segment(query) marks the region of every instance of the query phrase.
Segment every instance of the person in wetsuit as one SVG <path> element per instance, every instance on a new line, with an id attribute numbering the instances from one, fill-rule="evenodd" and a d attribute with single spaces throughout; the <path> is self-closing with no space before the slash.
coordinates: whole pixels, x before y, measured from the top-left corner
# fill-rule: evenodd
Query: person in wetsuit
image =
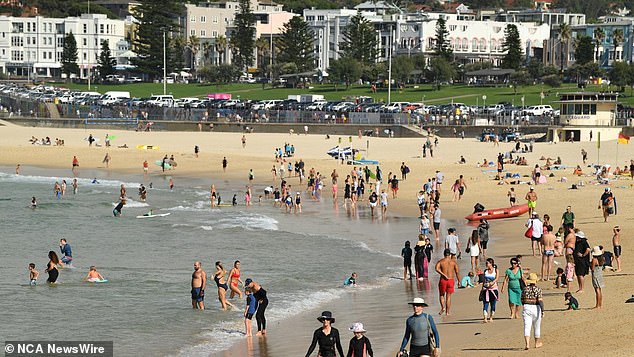
<path id="1" fill-rule="evenodd" d="M 311 344 L 305 356 L 309 357 L 312 353 L 317 345 L 319 345 L 318 356 L 323 357 L 336 357 L 338 352 L 340 357 L 345 356 L 341 345 L 339 331 L 330 325 L 335 322 L 335 319 L 330 311 L 323 311 L 321 315 L 317 319 L 322 322 L 323 326 L 315 330 Z"/>
<path id="2" fill-rule="evenodd" d="M 400 347 L 400 351 L 397 356 L 402 356 L 408 343 L 410 343 L 410 352 L 409 356 L 413 357 L 428 356 L 432 356 L 432 347 L 430 344 L 430 334 L 433 334 L 438 352 L 440 352 L 440 342 L 439 335 L 434 322 L 433 317 L 423 312 L 423 308 L 428 306 L 422 298 L 416 298 L 408 304 L 413 306 L 414 314 L 409 317 L 406 322 L 406 330 Z"/>
<path id="3" fill-rule="evenodd" d="M 245 287 L 250 288 L 253 293 L 253 297 L 257 300 L 258 305 L 256 313 L 256 318 L 258 329 L 256 336 L 266 335 L 266 324 L 265 311 L 269 303 L 266 290 L 261 287 L 261 285 L 255 282 L 251 278 L 245 279 Z"/>
<path id="4" fill-rule="evenodd" d="M 49 276 L 47 280 L 47 283 L 56 283 L 57 280 L 59 275 L 59 271 L 57 270 L 57 266 L 60 262 L 58 257 L 56 253 L 53 251 L 49 251 L 48 256 L 49 258 L 49 262 L 45 271 L 47 272 Z"/>

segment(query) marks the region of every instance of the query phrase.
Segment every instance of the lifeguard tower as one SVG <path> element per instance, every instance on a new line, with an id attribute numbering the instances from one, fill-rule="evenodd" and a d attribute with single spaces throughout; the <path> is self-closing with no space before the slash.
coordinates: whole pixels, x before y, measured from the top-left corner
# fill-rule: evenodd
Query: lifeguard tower
<path id="1" fill-rule="evenodd" d="M 548 133 L 548 141 L 558 142 L 559 141 L 587 141 L 596 140 L 599 132 L 603 138 L 617 138 L 622 129 L 616 121 L 618 93 L 582 92 L 576 92 L 574 93 L 564 93 L 560 94 L 560 100 L 554 103 L 559 103 L 560 114 L 558 122 L 558 126 L 549 128 Z"/>

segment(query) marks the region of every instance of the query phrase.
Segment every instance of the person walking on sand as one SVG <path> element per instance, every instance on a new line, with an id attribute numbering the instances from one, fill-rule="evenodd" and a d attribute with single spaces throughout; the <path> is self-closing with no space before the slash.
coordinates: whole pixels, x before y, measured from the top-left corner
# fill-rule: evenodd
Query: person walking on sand
<path id="1" fill-rule="evenodd" d="M 406 324 L 405 333 L 401 344 L 399 353 L 396 355 L 399 357 L 404 355 L 408 342 L 410 345 L 409 357 L 419 357 L 436 355 L 440 355 L 440 337 L 432 316 L 423 312 L 423 307 L 428 307 L 423 298 L 415 298 L 408 304 L 412 305 L 414 313 L 407 319 Z M 435 346 L 433 346 L 429 336 L 433 336 Z M 436 348 L 435 355 L 432 351 L 434 347 Z"/>
<path id="2" fill-rule="evenodd" d="M 527 201 L 529 211 L 529 215 L 533 215 L 532 214 L 536 207 L 538 197 L 534 189 L 535 188 L 531 186 L 528 193 L 526 194 L 525 198 Z"/>
<path id="3" fill-rule="evenodd" d="M 472 231 L 472 235 L 467 244 L 467 251 L 470 255 L 472 272 L 475 274 L 477 272 L 479 265 L 479 257 L 482 251 L 481 243 L 479 235 L 477 229 Z"/>
<path id="4" fill-rule="evenodd" d="M 346 357 L 367 357 L 365 356 L 373 357 L 374 355 L 371 345 L 370 341 L 364 334 L 366 331 L 362 323 L 360 322 L 355 322 L 349 329 L 354 335 L 351 339 L 349 344 L 349 348 Z"/>
<path id="5" fill-rule="evenodd" d="M 322 323 L 322 326 L 314 331 L 312 341 L 305 356 L 309 357 L 317 346 L 319 346 L 318 352 L 318 356 L 323 357 L 336 357 L 338 351 L 340 357 L 344 357 L 344 353 L 341 344 L 339 332 L 336 328 L 332 327 L 332 325 L 335 321 L 335 319 L 330 311 L 323 311 L 317 319 Z"/>
<path id="6" fill-rule="evenodd" d="M 484 323 L 492 322 L 495 314 L 497 300 L 499 299 L 499 293 L 497 284 L 499 277 L 498 270 L 492 258 L 488 258 L 486 261 L 486 268 L 484 272 L 484 281 L 480 295 L 480 298 L 483 303 L 483 313 Z M 490 307 L 490 314 L 489 311 L 489 305 Z"/>
<path id="7" fill-rule="evenodd" d="M 460 277 L 458 265 L 457 265 L 455 260 L 451 258 L 451 253 L 449 249 L 445 249 L 443 254 L 444 258 L 437 262 L 435 269 L 437 273 L 441 275 L 439 282 L 439 297 L 441 308 L 439 315 L 442 315 L 443 311 L 448 316 L 450 315 L 451 301 L 451 296 L 454 292 L 455 282 L 456 278 L 460 282 Z"/>
<path id="8" fill-rule="evenodd" d="M 403 280 L 406 280 L 408 276 L 408 271 L 409 273 L 409 279 L 412 279 L 412 272 L 411 268 L 412 260 L 412 254 L 413 254 L 412 250 L 410 246 L 410 240 L 406 241 L 403 250 L 402 248 L 401 256 L 403 257 L 404 271 Z"/>
<path id="9" fill-rule="evenodd" d="M 106 166 L 106 168 L 109 168 L 109 164 L 111 160 L 111 157 L 109 153 L 107 152 L 102 161 Z"/>
<path id="10" fill-rule="evenodd" d="M 486 259 L 487 255 L 486 253 L 489 239 L 489 230 L 490 226 L 488 222 L 485 218 L 481 218 L 477 229 L 480 240 L 480 246 L 481 244 L 483 258 Z"/>
<path id="11" fill-rule="evenodd" d="M 600 246 L 594 246 L 592 252 L 591 270 L 592 274 L 592 284 L 594 288 L 595 292 L 596 303 L 594 309 L 602 309 L 602 290 L 605 286 L 603 274 L 603 267 L 605 263 L 604 253 Z"/>
<path id="12" fill-rule="evenodd" d="M 515 319 L 519 318 L 519 309 L 521 305 L 521 295 L 522 291 L 520 281 L 524 281 L 523 272 L 519 264 L 519 260 L 516 258 L 511 258 L 510 261 L 511 267 L 506 270 L 504 279 L 499 293 L 504 294 L 504 288 L 506 285 L 508 292 L 508 298 L 510 313 L 511 313 L 510 318 Z"/>
<path id="13" fill-rule="evenodd" d="M 541 255 L 540 250 L 540 243 L 543 233 L 543 222 L 539 218 L 538 212 L 533 211 L 530 218 L 525 225 L 527 227 L 532 230 L 531 236 L 531 240 L 532 252 L 533 256 L 537 256 Z"/>
<path id="14" fill-rule="evenodd" d="M 243 135 L 241 139 L 242 147 L 245 148 L 246 146 L 246 137 L 243 133 Z"/>
<path id="15" fill-rule="evenodd" d="M 537 273 L 530 273 L 528 279 L 526 279 L 526 288 L 522 291 L 521 300 L 523 306 L 523 310 L 522 314 L 524 322 L 525 350 L 529 350 L 530 346 L 531 328 L 533 331 L 535 342 L 535 348 L 539 348 L 543 345 L 540 339 L 541 337 L 541 322 L 544 315 L 544 307 L 542 291 L 536 284 L 538 279 Z"/>
<path id="16" fill-rule="evenodd" d="M 440 235 L 441 214 L 441 210 L 438 203 L 436 203 L 433 207 L 433 212 L 429 212 L 432 214 L 433 218 L 433 225 L 435 238 L 438 243 Z"/>
<path id="17" fill-rule="evenodd" d="M 204 310 L 204 292 L 206 285 L 206 274 L 204 270 L 202 270 L 201 263 L 199 260 L 194 263 L 194 271 L 192 274 L 191 286 L 191 290 L 192 308 L 197 309 Z"/>
<path id="18" fill-rule="evenodd" d="M 266 323 L 265 312 L 268 305 L 269 301 L 267 297 L 267 291 L 263 289 L 261 285 L 255 282 L 251 278 L 247 278 L 244 283 L 245 288 L 249 288 L 253 293 L 253 295 L 256 300 L 258 304 L 256 314 L 256 318 L 258 329 L 256 336 L 266 336 Z"/>
<path id="19" fill-rule="evenodd" d="M 621 259 L 622 249 L 620 241 L 620 228 L 618 225 L 613 227 L 613 234 L 612 241 L 615 259 L 617 264 L 617 267 L 616 272 L 620 272 L 621 270 Z"/>
<path id="20" fill-rule="evenodd" d="M 615 199 L 613 194 L 610 188 L 606 187 L 603 194 L 601 195 L 599 209 L 602 209 L 603 217 L 605 222 L 607 222 L 608 215 L 616 213 L 615 208 Z"/>
<path id="21" fill-rule="evenodd" d="M 226 172 L 226 167 L 227 169 L 228 162 L 226 157 L 223 157 L 222 164 L 223 173 L 224 172 Z"/>
<path id="22" fill-rule="evenodd" d="M 72 171 L 76 176 L 79 166 L 79 162 L 77 156 L 73 156 L 72 165 Z"/>
<path id="23" fill-rule="evenodd" d="M 553 229 L 552 225 L 546 225 L 544 228 L 545 232 L 542 236 L 540 244 L 543 248 L 542 260 L 541 271 L 541 279 L 544 281 L 549 281 L 552 268 L 553 261 L 555 253 L 555 242 L 556 238 L 553 233 Z"/>

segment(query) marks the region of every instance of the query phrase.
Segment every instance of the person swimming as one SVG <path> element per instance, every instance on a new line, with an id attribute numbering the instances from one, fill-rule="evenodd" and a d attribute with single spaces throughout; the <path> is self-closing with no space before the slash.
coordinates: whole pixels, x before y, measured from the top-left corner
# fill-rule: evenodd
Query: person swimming
<path id="1" fill-rule="evenodd" d="M 30 206 L 30 208 L 34 208 L 33 209 L 37 207 L 37 203 L 36 198 L 37 197 L 33 196 L 32 199 Z"/>
<path id="2" fill-rule="evenodd" d="M 84 279 L 85 281 L 92 282 L 102 281 L 106 280 L 97 270 L 95 266 L 91 266 L 89 271 L 87 275 Z"/>

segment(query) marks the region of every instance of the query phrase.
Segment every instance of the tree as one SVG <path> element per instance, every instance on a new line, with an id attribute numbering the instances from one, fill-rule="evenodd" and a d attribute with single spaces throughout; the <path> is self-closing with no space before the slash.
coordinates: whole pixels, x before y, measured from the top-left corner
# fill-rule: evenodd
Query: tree
<path id="1" fill-rule="evenodd" d="M 190 60 L 191 62 L 191 70 L 194 71 L 196 66 L 196 57 L 200 49 L 201 44 L 200 40 L 201 39 L 194 35 L 190 35 L 188 39 L 186 47 L 189 49 L 191 56 Z"/>
<path id="2" fill-rule="evenodd" d="M 331 60 L 329 69 L 328 67 L 328 72 L 331 80 L 335 81 L 335 89 L 338 83 L 344 82 L 346 86 L 346 90 L 349 88 L 350 84 L 360 78 L 361 72 L 362 67 L 360 62 L 355 59 L 351 58 L 344 58 L 336 60 Z"/>
<path id="3" fill-rule="evenodd" d="M 594 35 L 596 47 L 596 59 L 601 67 L 602 63 L 599 52 L 599 48 L 603 46 L 603 42 L 605 38 L 605 33 L 603 29 L 599 27 L 594 30 Z"/>
<path id="4" fill-rule="evenodd" d="M 258 67 L 259 69 L 261 74 L 264 74 L 264 69 L 266 65 L 265 60 L 266 55 L 268 52 L 270 48 L 270 44 L 268 40 L 264 37 L 260 37 L 256 40 L 255 45 L 257 54 L 258 62 L 259 62 Z"/>
<path id="5" fill-rule="evenodd" d="M 255 25 L 256 19 L 250 7 L 250 0 L 239 0 L 239 11 L 235 15 L 234 23 L 235 29 L 231 34 L 231 39 L 230 43 L 235 46 L 235 50 L 233 56 L 236 66 L 245 72 L 253 63 L 254 57 L 253 51 L 255 46 L 255 36 L 256 32 Z"/>
<path id="6" fill-rule="evenodd" d="M 614 49 L 612 58 L 614 61 L 618 60 L 616 53 L 617 53 L 617 48 L 623 41 L 624 37 L 623 30 L 621 29 L 615 29 L 612 34 L 613 42 Z"/>
<path id="7" fill-rule="evenodd" d="M 168 73 L 170 72 L 179 71 L 183 69 L 185 61 L 184 58 L 185 49 L 187 40 L 183 36 L 178 36 L 173 38 L 168 42 L 167 47 L 167 63 Z"/>
<path id="8" fill-rule="evenodd" d="M 569 53 L 569 41 L 571 37 L 571 29 L 569 25 L 565 23 L 561 23 L 559 26 L 560 35 L 560 47 L 562 48 L 561 53 L 561 72 L 564 68 L 564 60 L 567 65 L 567 60 L 569 56 L 568 51 Z M 565 52 L 564 50 L 565 47 Z"/>
<path id="9" fill-rule="evenodd" d="M 63 49 L 61 59 L 62 69 L 62 73 L 66 74 L 66 78 L 70 78 L 71 74 L 79 74 L 79 67 L 77 63 L 78 58 L 77 49 L 77 44 L 74 36 L 72 32 L 68 32 L 64 40 Z"/>
<path id="10" fill-rule="evenodd" d="M 343 42 L 341 46 L 341 53 L 343 58 L 347 58 L 354 59 L 365 65 L 371 63 L 375 62 L 378 55 L 378 42 L 374 27 L 370 21 L 364 18 L 359 10 L 356 15 L 350 18 L 350 22 L 343 31 Z"/>
<path id="11" fill-rule="evenodd" d="M 410 79 L 411 73 L 414 69 L 414 64 L 411 58 L 405 55 L 401 55 L 393 58 L 392 61 L 392 78 L 401 83 L 405 83 Z"/>
<path id="12" fill-rule="evenodd" d="M 450 46 L 449 40 L 448 39 L 449 33 L 446 27 L 446 21 L 442 16 L 437 20 L 436 27 L 436 34 L 434 47 L 434 51 L 435 55 L 439 56 L 448 62 L 453 62 L 453 51 Z"/>
<path id="13" fill-rule="evenodd" d="M 315 68 L 314 49 L 314 33 L 301 16 L 295 16 L 284 24 L 278 43 L 280 51 L 277 59 L 283 63 L 295 63 L 299 72 L 304 72 Z"/>
<path id="14" fill-rule="evenodd" d="M 237 80 L 241 76 L 242 72 L 240 69 L 233 65 L 229 64 L 222 64 L 224 65 L 204 66 L 198 70 L 198 74 L 204 81 L 217 84 L 225 84 L 233 82 Z"/>
<path id="15" fill-rule="evenodd" d="M 531 84 L 531 80 L 530 76 L 527 71 L 523 70 L 522 70 L 514 72 L 510 77 L 510 80 L 513 85 L 514 94 L 517 94 L 517 88 L 523 86 Z"/>
<path id="16" fill-rule="evenodd" d="M 612 68 L 609 72 L 609 78 L 611 83 L 619 87 L 623 87 L 629 83 L 630 71 L 630 66 L 626 63 L 621 61 L 617 61 L 612 64 Z"/>
<path id="17" fill-rule="evenodd" d="M 594 44 L 592 39 L 588 36 L 579 36 L 575 44 L 575 60 L 578 65 L 583 65 L 594 61 Z"/>
<path id="18" fill-rule="evenodd" d="M 519 69 L 522 63 L 523 52 L 521 46 L 521 41 L 520 37 L 519 32 L 516 25 L 512 24 L 508 24 L 505 29 L 505 37 L 502 46 L 503 49 L 506 53 L 502 61 L 502 68 Z"/>
<path id="19" fill-rule="evenodd" d="M 134 46 L 137 56 L 130 61 L 137 67 L 137 71 L 146 74 L 152 79 L 161 78 L 163 73 L 164 37 L 165 34 L 166 49 L 171 50 L 169 34 L 177 32 L 179 28 L 176 22 L 176 18 L 182 14 L 184 8 L 181 4 L 171 0 L 141 0 L 139 5 L 134 8 L 134 16 L 139 22 L 134 40 Z M 167 72 L 172 71 L 168 63 L 168 65 Z"/>
<path id="20" fill-rule="evenodd" d="M 207 65 L 207 62 L 212 55 L 214 50 L 214 46 L 211 42 L 207 41 L 206 41 L 202 43 L 202 65 L 203 67 Z"/>
<path id="21" fill-rule="evenodd" d="M 111 75 L 115 73 L 115 67 L 117 63 L 115 58 L 111 55 L 111 51 L 109 47 L 109 43 L 107 39 L 101 42 L 101 49 L 98 60 L 98 64 L 97 69 L 101 80 L 105 80 L 107 76 Z"/>
<path id="22" fill-rule="evenodd" d="M 442 57 L 436 57 L 431 59 L 428 67 L 426 76 L 434 82 L 437 89 L 440 89 L 441 83 L 443 82 L 452 80 L 456 75 L 456 70 L 449 61 Z"/>
<path id="23" fill-rule="evenodd" d="M 543 75 L 543 65 L 541 61 L 535 58 L 531 58 L 526 68 L 528 72 L 532 79 L 537 79 L 542 77 Z"/>
<path id="24" fill-rule="evenodd" d="M 218 52 L 219 56 L 218 61 L 218 65 L 222 64 L 224 58 L 223 55 L 226 51 L 228 43 L 226 37 L 221 35 L 216 38 L 215 48 L 216 46 L 216 52 Z"/>

